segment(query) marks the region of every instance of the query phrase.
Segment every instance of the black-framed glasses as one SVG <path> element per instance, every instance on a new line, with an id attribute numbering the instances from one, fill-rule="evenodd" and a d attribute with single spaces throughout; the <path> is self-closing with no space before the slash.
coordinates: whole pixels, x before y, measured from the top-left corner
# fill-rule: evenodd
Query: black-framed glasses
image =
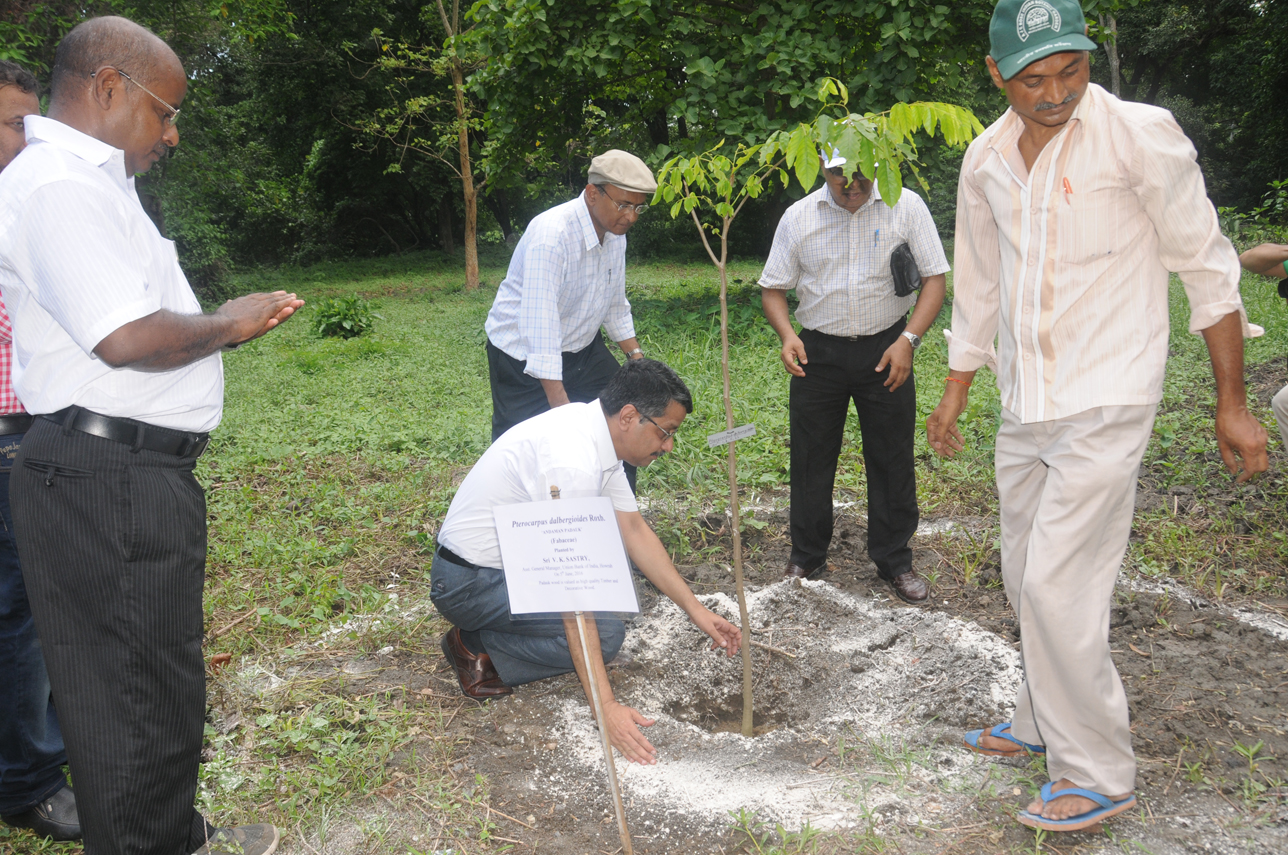
<path id="1" fill-rule="evenodd" d="M 673 440 L 678 432 L 678 426 L 675 430 L 668 431 L 660 426 L 655 420 L 640 412 L 641 419 L 647 421 L 655 426 L 663 435 L 663 441 L 669 440 Z"/>
<path id="2" fill-rule="evenodd" d="M 116 71 L 121 76 L 141 89 L 165 107 L 169 112 L 164 121 L 167 127 L 173 127 L 176 123 L 181 110 L 174 107 L 154 93 L 142 84 L 135 80 L 128 74 L 118 68 L 111 66 L 105 66 L 90 74 L 91 80 L 104 68 L 111 68 Z"/>
<path id="3" fill-rule="evenodd" d="M 648 203 L 636 205 L 628 202 L 621 202 L 613 198 L 607 191 L 607 184 L 598 186 L 599 192 L 605 196 L 616 205 L 618 212 L 624 212 L 629 209 L 633 209 L 638 216 L 644 213 L 649 207 Z"/>

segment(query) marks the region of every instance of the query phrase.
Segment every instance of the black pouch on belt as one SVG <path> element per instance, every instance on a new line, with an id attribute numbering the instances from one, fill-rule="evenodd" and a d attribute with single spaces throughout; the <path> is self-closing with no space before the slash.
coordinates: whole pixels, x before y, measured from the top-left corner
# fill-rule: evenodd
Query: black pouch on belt
<path id="1" fill-rule="evenodd" d="M 896 296 L 905 297 L 920 289 L 921 285 L 921 277 L 915 260 L 907 242 L 899 244 L 892 252 L 890 259 L 890 267 Z"/>

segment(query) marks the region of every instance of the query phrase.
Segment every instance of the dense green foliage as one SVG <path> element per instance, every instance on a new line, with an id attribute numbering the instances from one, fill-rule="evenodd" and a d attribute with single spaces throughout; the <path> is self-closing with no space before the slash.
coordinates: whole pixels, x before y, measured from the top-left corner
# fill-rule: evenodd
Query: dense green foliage
<path id="1" fill-rule="evenodd" d="M 345 297 L 325 298 L 317 304 L 314 327 L 320 336 L 327 337 L 352 338 L 365 334 L 373 328 L 378 317 L 372 310 L 368 301 L 356 294 Z"/>
<path id="2" fill-rule="evenodd" d="M 175 47 L 191 74 L 178 151 L 139 182 L 144 201 L 179 245 L 186 269 L 212 300 L 224 294 L 230 271 L 257 265 L 459 247 L 464 232 L 461 186 L 439 132 L 454 120 L 442 20 L 436 3 L 365 0 L 356 4 L 294 0 L 97 0 L 93 2 L 18 0 L 0 10 L 0 53 L 47 75 L 57 41 L 76 21 L 93 14 L 124 13 L 152 27 Z M 481 0 L 461 7 L 465 30 L 452 48 L 468 59 L 472 150 L 478 169 L 481 240 L 497 245 L 545 207 L 578 192 L 589 157 L 610 146 L 632 149 L 658 167 L 669 157 L 706 151 L 721 140 L 753 144 L 811 115 L 810 94 L 827 75 L 847 85 L 858 113 L 883 110 L 896 101 L 923 100 L 962 104 L 988 123 L 1006 107 L 982 67 L 992 0 L 863 2 L 768 0 Z M 1288 84 L 1288 0 L 1088 0 L 1093 37 L 1109 39 L 1102 14 L 1116 15 L 1123 96 L 1171 108 L 1195 142 L 1216 204 L 1247 211 L 1259 205 L 1271 181 L 1288 178 L 1288 118 L 1279 101 Z M 918 137 L 930 205 L 942 232 L 950 232 L 959 152 Z M 778 217 L 801 190 L 776 188 L 746 207 L 731 252 L 745 257 L 763 254 Z M 650 216 L 631 235 L 633 258 L 701 252 L 685 224 Z M 1109 85 L 1107 56 L 1095 54 L 1093 79 Z M 418 58 L 410 67 L 387 61 L 398 50 Z M 423 157 L 427 143 L 448 157 Z M 1283 225 L 1281 211 L 1262 216 Z"/>

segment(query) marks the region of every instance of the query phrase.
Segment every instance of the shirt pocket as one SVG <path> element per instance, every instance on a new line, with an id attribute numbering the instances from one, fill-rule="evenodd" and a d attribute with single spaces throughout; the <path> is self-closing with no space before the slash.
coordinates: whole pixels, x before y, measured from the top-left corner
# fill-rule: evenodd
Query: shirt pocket
<path id="1" fill-rule="evenodd" d="M 1121 246 L 1122 235 L 1117 227 L 1118 215 L 1121 211 L 1119 195 L 1112 187 L 1084 193 L 1058 191 L 1053 202 L 1056 209 L 1056 236 L 1055 257 L 1057 261 L 1066 264 L 1083 265 L 1111 259 Z"/>

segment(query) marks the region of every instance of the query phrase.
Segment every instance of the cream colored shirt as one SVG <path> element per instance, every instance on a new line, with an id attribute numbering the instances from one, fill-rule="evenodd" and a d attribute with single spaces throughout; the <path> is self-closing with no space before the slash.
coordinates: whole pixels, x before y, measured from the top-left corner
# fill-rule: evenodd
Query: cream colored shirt
<path id="1" fill-rule="evenodd" d="M 1122 101 L 1092 83 L 1068 123 L 1027 170 L 1017 145 L 1024 124 L 1010 109 L 970 145 L 963 162 L 958 189 L 952 322 L 949 338 L 949 367 L 968 372 L 987 365 L 997 373 L 1002 405 L 1026 423 L 1058 419 L 1101 406 L 1151 404 L 1161 400 L 1169 332 L 1168 271 L 1178 272 L 1190 301 L 1190 332 L 1205 330 L 1233 311 L 1243 312 L 1239 291 L 1240 269 L 1236 251 L 1221 233 L 1192 146 L 1169 112 L 1150 105 Z"/>

